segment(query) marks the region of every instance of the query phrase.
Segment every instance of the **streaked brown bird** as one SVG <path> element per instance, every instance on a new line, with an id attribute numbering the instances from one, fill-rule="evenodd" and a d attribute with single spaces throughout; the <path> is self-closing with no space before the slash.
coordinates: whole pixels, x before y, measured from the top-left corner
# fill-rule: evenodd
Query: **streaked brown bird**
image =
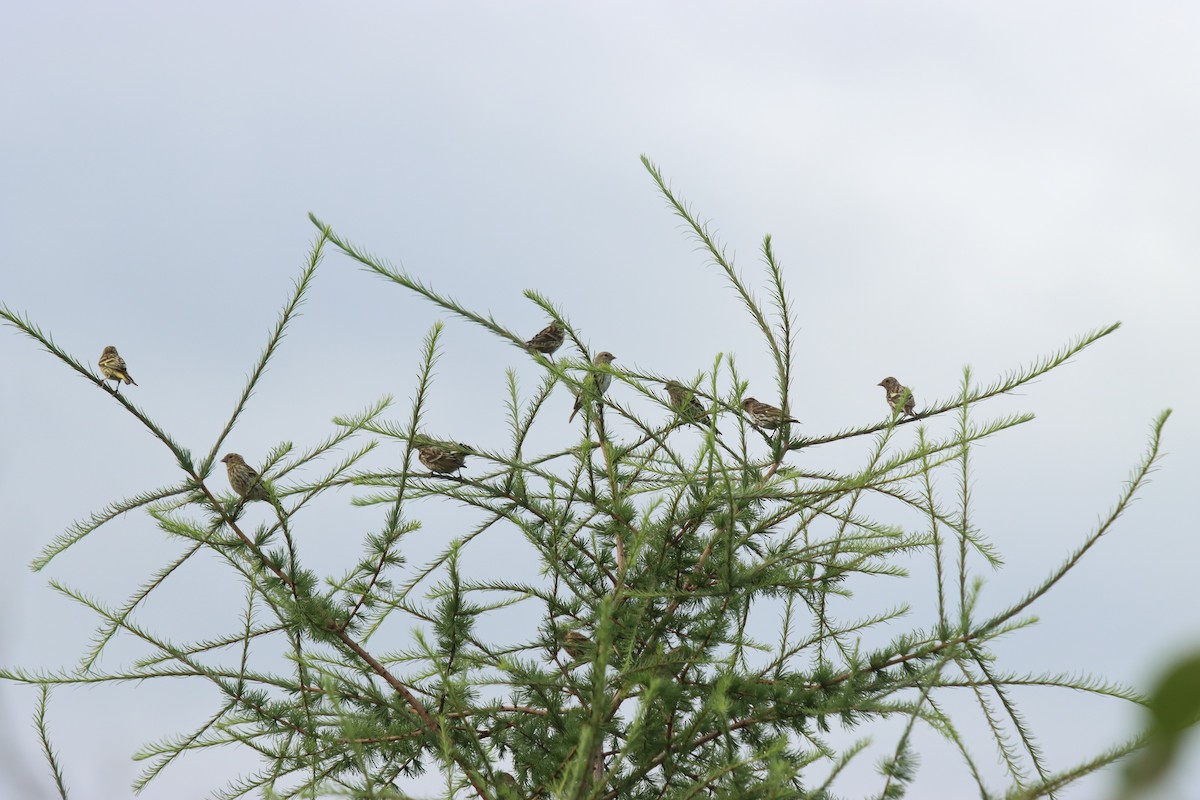
<path id="1" fill-rule="evenodd" d="M 561 640 L 562 649 L 574 660 L 590 659 L 594 654 L 594 642 L 588 635 L 576 629 L 567 629 L 562 633 Z M 619 650 L 614 642 L 610 650 L 610 657 L 619 657 Z"/>
<path id="2" fill-rule="evenodd" d="M 235 492 L 247 501 L 263 501 L 275 503 L 270 491 L 258 473 L 246 463 L 241 455 L 232 452 L 225 455 L 220 461 L 226 464 L 229 483 Z"/>
<path id="3" fill-rule="evenodd" d="M 555 321 L 536 334 L 526 342 L 526 347 L 533 351 L 549 356 L 556 352 L 565 341 L 566 332 L 563 326 Z"/>
<path id="4" fill-rule="evenodd" d="M 708 427 L 710 423 L 710 417 L 707 410 L 696 398 L 695 390 L 673 380 L 665 383 L 670 400 L 670 405 L 682 419 L 699 427 Z M 720 430 L 716 428 L 715 433 L 720 434 Z"/>
<path id="5" fill-rule="evenodd" d="M 612 376 L 606 373 L 592 370 L 584 380 L 581 392 L 577 395 L 573 410 L 568 421 L 571 422 L 586 402 L 597 400 L 604 395 L 611 384 Z M 616 357 L 608 351 L 602 351 L 596 355 L 593 361 L 596 366 L 608 366 Z"/>
<path id="6" fill-rule="evenodd" d="M 887 402 L 894 413 L 902 404 L 901 419 L 905 416 L 916 416 L 914 411 L 915 405 L 915 399 L 910 390 L 899 383 L 895 377 L 887 377 L 877 384 L 885 389 Z"/>
<path id="7" fill-rule="evenodd" d="M 562 637 L 562 645 L 570 657 L 577 660 L 584 658 L 587 654 L 592 645 L 591 639 L 586 635 L 577 630 L 571 629 L 565 632 Z"/>
<path id="8" fill-rule="evenodd" d="M 742 406 L 753 424 L 761 428 L 773 430 L 779 428 L 783 423 L 787 422 L 799 424 L 799 420 L 789 416 L 785 416 L 780 408 L 758 401 L 752 397 L 748 397 L 743 401 Z"/>
<path id="9" fill-rule="evenodd" d="M 99 361 L 99 367 L 106 380 L 113 380 L 117 383 L 115 391 L 119 393 L 119 388 L 122 381 L 131 385 L 137 385 L 128 372 L 126 362 L 119 354 L 115 346 L 105 346 Z"/>
<path id="10" fill-rule="evenodd" d="M 415 441 L 418 445 L 418 456 L 421 463 L 433 473 L 438 474 L 447 474 L 460 471 L 464 467 L 467 455 L 474 452 L 469 446 L 461 443 L 446 443 L 422 438 Z"/>

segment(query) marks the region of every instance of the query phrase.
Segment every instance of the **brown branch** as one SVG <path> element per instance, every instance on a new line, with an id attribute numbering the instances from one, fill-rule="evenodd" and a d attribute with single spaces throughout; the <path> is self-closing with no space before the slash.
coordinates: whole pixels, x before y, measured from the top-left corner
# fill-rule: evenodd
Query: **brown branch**
<path id="1" fill-rule="evenodd" d="M 436 735 L 440 733 L 440 727 L 437 722 L 413 693 L 381 663 L 348 634 L 343 630 L 336 629 L 330 631 L 349 649 L 370 666 L 372 670 L 399 694 L 423 722 L 430 732 Z M 254 543 L 227 514 L 224 507 L 211 492 L 200 477 L 191 471 L 191 476 L 201 490 L 229 527 L 249 549 L 257 555 L 261 563 L 295 594 L 296 590 L 295 582 L 281 569 L 270 561 Z"/>

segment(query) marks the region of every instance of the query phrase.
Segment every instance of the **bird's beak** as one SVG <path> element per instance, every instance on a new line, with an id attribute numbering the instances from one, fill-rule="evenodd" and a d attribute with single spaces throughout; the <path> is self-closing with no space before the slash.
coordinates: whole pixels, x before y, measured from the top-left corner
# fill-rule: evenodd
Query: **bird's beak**
<path id="1" fill-rule="evenodd" d="M 878 386 L 885 387 L 885 383 L 883 382 L 881 382 L 876 385 Z"/>

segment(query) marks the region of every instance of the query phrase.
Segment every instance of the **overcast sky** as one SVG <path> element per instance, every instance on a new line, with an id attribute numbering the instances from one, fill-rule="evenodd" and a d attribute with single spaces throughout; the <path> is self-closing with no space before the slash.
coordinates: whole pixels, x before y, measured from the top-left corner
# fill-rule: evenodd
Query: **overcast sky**
<path id="1" fill-rule="evenodd" d="M 1036 610 L 1042 622 L 999 648 L 1011 670 L 1088 672 L 1145 686 L 1171 656 L 1200 643 L 1195 571 L 1200 554 L 1192 502 L 1200 482 L 1197 363 L 1200 235 L 1200 5 L 1088 1 L 1075 3 L 264 3 L 7 3 L 0 10 L 0 302 L 27 313 L 69 351 L 93 363 L 105 344 L 117 344 L 140 385 L 126 390 L 184 445 L 205 453 L 223 424 L 315 235 L 307 212 L 463 302 L 531 335 L 545 319 L 520 293 L 534 287 L 558 302 L 595 348 L 614 351 L 622 364 L 689 377 L 731 352 L 752 388 L 772 385 L 768 357 L 726 285 L 670 215 L 637 158 L 648 153 L 753 276 L 761 235 L 771 233 L 798 308 L 799 373 L 790 403 L 809 436 L 883 418 L 882 376 L 895 374 L 926 399 L 952 397 L 966 363 L 985 381 L 1113 320 L 1125 326 L 1061 370 L 982 412 L 1035 411 L 1038 419 L 981 447 L 976 458 L 977 523 L 1008 560 L 984 588 L 985 607 L 1001 607 L 1035 584 L 1087 535 L 1143 452 L 1152 417 L 1171 405 L 1166 462 L 1124 520 Z M 0 416 L 0 664 L 70 668 L 96 622 L 47 586 L 51 577 L 117 604 L 178 550 L 143 514 L 128 515 L 35 575 L 26 565 L 57 533 L 112 500 L 176 480 L 169 453 L 111 400 L 6 327 L 0 345 L 8 379 Z M 253 463 L 282 439 L 306 446 L 331 432 L 330 420 L 391 392 L 406 414 L 422 336 L 444 313 L 331 253 L 295 326 L 228 445 Z M 211 691 L 181 682 L 57 692 L 49 719 L 76 800 L 128 797 L 140 745 L 193 727 L 217 706 Z M 515 365 L 528 389 L 539 379 L 535 365 L 463 321 L 448 319 L 430 427 L 465 441 L 501 444 L 503 369 Z M 1053 768 L 1064 768 L 1133 732 L 1140 717 L 1121 703 L 1034 690 L 1018 696 Z M 182 641 L 227 629 L 243 594 L 210 559 L 183 573 L 138 619 Z M 29 721 L 36 691 L 0 683 L 0 797 L 49 798 L 52 786 Z M 350 507 L 340 495 L 303 530 L 315 564 L 337 575 L 358 553 L 358 537 L 378 523 L 377 511 Z M 255 763 L 234 751 L 187 757 L 141 795 L 149 800 L 197 796 Z M 928 738 L 914 797 L 969 797 L 970 779 L 951 749 Z M 977 714 L 964 704 L 964 725 L 989 776 L 1001 774 Z M 868 762 L 840 788 L 850 798 L 880 789 Z M 572 400 L 559 392 L 562 431 L 543 430 L 544 442 L 578 434 L 565 421 Z M 1096 798 L 1110 779 L 1102 775 L 1062 797 Z M 144 651 L 120 644 L 103 666 L 114 669 Z M 429 554 L 446 541 L 426 533 Z"/>

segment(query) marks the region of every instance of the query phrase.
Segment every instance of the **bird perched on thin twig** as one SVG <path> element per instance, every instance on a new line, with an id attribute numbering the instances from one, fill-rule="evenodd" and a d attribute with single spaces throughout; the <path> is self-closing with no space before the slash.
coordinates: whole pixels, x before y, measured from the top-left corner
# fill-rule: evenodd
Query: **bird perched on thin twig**
<path id="1" fill-rule="evenodd" d="M 910 390 L 901 384 L 893 377 L 886 377 L 878 385 L 885 388 L 887 403 L 894 412 L 900 408 L 902 403 L 901 419 L 906 415 L 915 417 L 915 399 Z"/>
<path id="2" fill-rule="evenodd" d="M 137 385 L 128 372 L 126 362 L 119 354 L 115 346 L 105 346 L 99 361 L 100 370 L 106 379 L 116 381 L 116 392 L 119 392 L 119 388 L 122 381 L 131 385 Z"/>
<path id="3" fill-rule="evenodd" d="M 581 390 L 577 397 L 571 414 L 568 421 L 571 422 L 585 403 L 589 403 L 603 396 L 611 384 L 612 376 L 608 373 L 597 371 L 591 371 L 585 379 Z M 593 363 L 598 366 L 606 366 L 615 360 L 615 356 L 607 351 L 602 351 L 595 356 Z"/>
<path id="4" fill-rule="evenodd" d="M 277 502 L 268 486 L 263 480 L 257 471 L 248 465 L 240 454 L 230 452 L 220 460 L 226 464 L 228 477 L 232 490 L 247 501 L 266 501 L 278 506 Z"/>
<path id="5" fill-rule="evenodd" d="M 464 467 L 467 455 L 474 452 L 468 445 L 457 443 L 436 442 L 421 436 L 414 441 L 418 446 L 418 456 L 421 463 L 433 473 L 438 474 L 447 474 L 460 471 Z"/>
<path id="6" fill-rule="evenodd" d="M 563 648 L 571 658 L 578 660 L 584 658 L 592 644 L 591 639 L 585 634 L 577 630 L 571 629 L 563 633 L 562 642 Z"/>
<path id="7" fill-rule="evenodd" d="M 559 349 L 565 340 L 566 330 L 556 320 L 542 330 L 526 342 L 526 347 L 533 351 L 549 356 Z"/>
<path id="8" fill-rule="evenodd" d="M 748 397 L 743 401 L 742 406 L 753 424 L 761 428 L 773 430 L 778 428 L 786 422 L 799 424 L 799 420 L 785 415 L 780 408 L 758 401 L 752 397 Z"/>
<path id="9" fill-rule="evenodd" d="M 561 646 L 574 661 L 589 659 L 595 654 L 595 645 L 591 637 L 577 629 L 569 628 L 561 634 Z M 619 657 L 619 651 L 615 643 L 611 643 L 609 651 L 611 657 Z"/>
<path id="10" fill-rule="evenodd" d="M 707 411 L 696 398 L 696 391 L 678 382 L 672 380 L 665 383 L 670 401 L 670 405 L 681 418 L 700 427 L 707 427 L 710 423 L 710 418 Z M 719 429 L 715 429 L 715 433 L 720 434 Z"/>

